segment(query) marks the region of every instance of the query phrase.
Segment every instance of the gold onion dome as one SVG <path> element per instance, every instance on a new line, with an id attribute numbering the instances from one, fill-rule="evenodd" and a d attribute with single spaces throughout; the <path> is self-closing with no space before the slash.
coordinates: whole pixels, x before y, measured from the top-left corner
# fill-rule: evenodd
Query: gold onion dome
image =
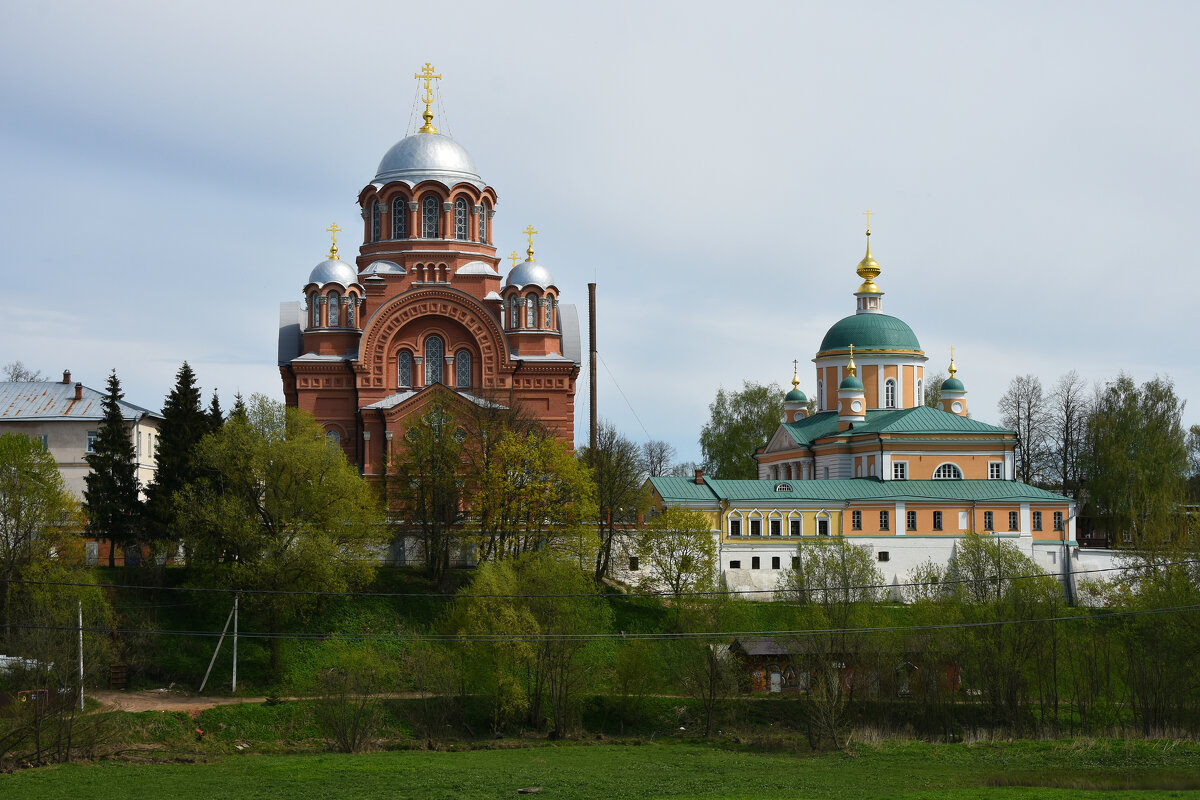
<path id="1" fill-rule="evenodd" d="M 872 256 L 870 245 L 870 228 L 866 232 L 867 240 L 865 257 L 857 264 L 856 272 L 864 281 L 855 293 L 860 294 L 866 293 L 878 294 L 882 292 L 873 281 L 881 272 L 881 268 L 878 262 Z"/>

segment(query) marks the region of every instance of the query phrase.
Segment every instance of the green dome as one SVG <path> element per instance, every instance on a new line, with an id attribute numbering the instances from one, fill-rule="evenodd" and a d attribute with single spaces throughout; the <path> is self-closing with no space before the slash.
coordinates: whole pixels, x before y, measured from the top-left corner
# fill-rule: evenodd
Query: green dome
<path id="1" fill-rule="evenodd" d="M 856 376 L 848 376 L 843 379 L 839 385 L 839 390 L 847 390 L 864 391 L 864 386 L 861 380 Z"/>
<path id="2" fill-rule="evenodd" d="M 941 390 L 945 392 L 965 392 L 965 387 L 962 381 L 956 378 L 947 378 L 941 385 Z"/>
<path id="3" fill-rule="evenodd" d="M 807 403 L 808 399 L 805 394 L 799 389 L 797 388 L 790 391 L 785 395 L 784 402 L 790 402 Z"/>
<path id="4" fill-rule="evenodd" d="M 818 354 L 827 351 L 846 350 L 852 343 L 856 350 L 921 350 L 920 344 L 911 328 L 900 319 L 887 315 L 866 313 L 846 317 L 834 324 L 828 331 L 822 341 Z"/>

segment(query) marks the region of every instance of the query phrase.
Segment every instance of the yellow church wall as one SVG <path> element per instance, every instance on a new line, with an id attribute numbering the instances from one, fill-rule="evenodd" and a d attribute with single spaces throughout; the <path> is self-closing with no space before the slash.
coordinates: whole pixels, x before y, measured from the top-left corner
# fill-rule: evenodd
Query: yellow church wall
<path id="1" fill-rule="evenodd" d="M 758 541 L 765 540 L 771 541 L 794 540 L 818 536 L 818 523 L 820 519 L 827 519 L 829 523 L 829 536 L 838 536 L 841 532 L 842 509 L 746 508 L 729 508 L 720 515 L 722 541 L 733 542 Z M 790 536 L 790 521 L 794 519 L 801 519 L 801 537 Z M 730 519 L 741 519 L 741 532 L 740 536 L 730 536 Z M 770 519 L 780 519 L 781 536 L 770 536 Z M 761 520 L 761 534 L 757 536 L 750 535 L 752 518 Z"/>
<path id="2" fill-rule="evenodd" d="M 915 377 L 913 365 L 904 365 L 903 370 L 903 387 L 902 396 L 899 403 L 902 408 L 912 408 L 916 406 L 914 399 Z"/>
<path id="3" fill-rule="evenodd" d="M 861 368 L 860 372 L 860 376 L 864 386 L 866 408 L 871 409 L 879 408 L 879 400 L 878 383 L 879 369 L 878 365 L 866 365 Z"/>

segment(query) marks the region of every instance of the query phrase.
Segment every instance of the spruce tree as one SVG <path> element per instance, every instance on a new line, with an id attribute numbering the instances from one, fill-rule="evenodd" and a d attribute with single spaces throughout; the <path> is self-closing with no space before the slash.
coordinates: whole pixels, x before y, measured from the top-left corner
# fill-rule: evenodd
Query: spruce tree
<path id="1" fill-rule="evenodd" d="M 225 420 L 223 409 L 221 407 L 218 394 L 216 389 L 214 389 L 209 407 L 207 413 L 207 417 L 209 425 L 209 431 L 214 432 L 220 429 Z"/>
<path id="2" fill-rule="evenodd" d="M 115 549 L 137 543 L 140 523 L 140 507 L 134 445 L 121 410 L 120 401 L 123 397 L 115 369 L 108 378 L 107 393 L 102 404 L 103 416 L 93 450 L 85 456 L 91 472 L 85 477 L 84 505 L 88 520 L 87 530 L 93 537 L 109 539 L 112 545 L 109 556 L 109 566 L 115 566 Z"/>
<path id="3" fill-rule="evenodd" d="M 158 435 L 156 475 L 147 490 L 147 532 L 152 541 L 165 542 L 180 538 L 175 523 L 174 496 L 194 478 L 196 470 L 194 458 L 195 447 L 201 438 L 212 430 L 209 415 L 201 407 L 201 393 L 190 365 L 185 361 L 177 372 L 176 384 L 167 397 L 163 409 L 163 420 Z"/>

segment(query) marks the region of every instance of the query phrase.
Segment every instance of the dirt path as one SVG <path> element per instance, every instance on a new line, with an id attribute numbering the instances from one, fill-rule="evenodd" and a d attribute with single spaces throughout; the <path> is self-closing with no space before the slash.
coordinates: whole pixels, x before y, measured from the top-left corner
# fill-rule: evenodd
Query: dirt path
<path id="1" fill-rule="evenodd" d="M 133 712 L 152 711 L 185 711 L 193 714 L 220 705 L 264 702 L 266 697 L 191 696 L 183 693 L 165 689 L 158 690 L 134 691 L 96 690 L 87 693 L 100 702 L 105 710 L 117 710 Z"/>

